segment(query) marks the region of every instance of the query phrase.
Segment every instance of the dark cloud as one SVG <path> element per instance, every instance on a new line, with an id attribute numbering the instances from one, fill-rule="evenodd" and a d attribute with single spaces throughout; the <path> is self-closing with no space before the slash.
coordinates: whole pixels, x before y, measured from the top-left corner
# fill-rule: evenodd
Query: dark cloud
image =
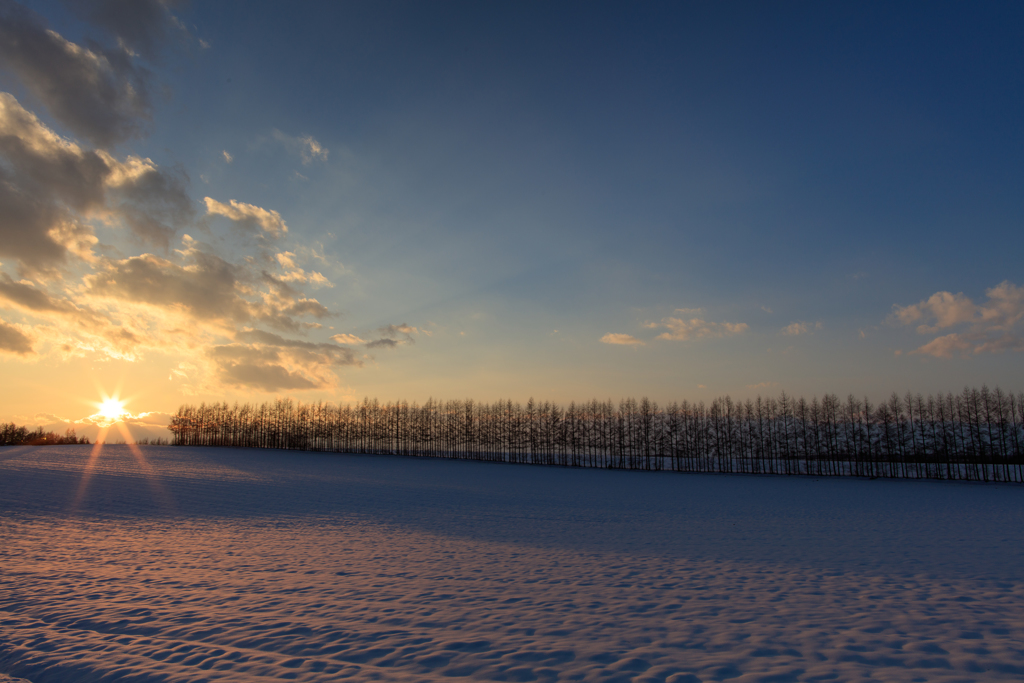
<path id="1" fill-rule="evenodd" d="M 225 384 L 252 388 L 267 391 L 312 389 L 324 387 L 327 381 L 319 378 L 309 377 L 302 373 L 290 370 L 282 364 L 282 356 L 277 348 L 262 348 L 241 344 L 230 344 L 211 347 L 208 354 L 217 367 L 219 380 Z"/>
<path id="2" fill-rule="evenodd" d="M 18 260 L 27 271 L 39 271 L 65 261 L 68 249 L 50 234 L 50 228 L 68 218 L 64 210 L 30 195 L 17 186 L 11 175 L 0 168 L 0 256 L 12 257 Z"/>
<path id="3" fill-rule="evenodd" d="M 80 17 L 100 28 L 131 50 L 151 62 L 157 61 L 163 49 L 168 43 L 186 38 L 188 34 L 184 27 L 171 12 L 170 8 L 179 3 L 163 2 L 156 0 L 66 0 L 66 4 Z"/>
<path id="4" fill-rule="evenodd" d="M 8 324 L 0 319 L 0 352 L 4 352 L 13 353 L 19 355 L 29 355 L 33 353 L 32 344 L 31 339 L 14 326 Z"/>
<path id="5" fill-rule="evenodd" d="M 7 93 L 0 93 L 0 157 L 6 167 L 16 175 L 16 182 L 26 193 L 47 203 L 59 202 L 68 209 L 78 212 L 87 212 L 103 206 L 106 182 L 117 162 L 106 154 L 82 148 L 61 138 L 50 130 L 32 113 L 23 108 L 16 98 Z"/>
<path id="6" fill-rule="evenodd" d="M 359 361 L 350 349 L 333 344 L 287 339 L 279 335 L 260 330 L 247 330 L 236 333 L 236 343 L 212 347 L 207 354 L 217 368 L 218 379 L 225 384 L 266 391 L 314 389 L 329 387 L 331 380 L 330 369 L 340 366 L 358 365 Z"/>
<path id="7" fill-rule="evenodd" d="M 186 267 L 149 254 L 133 257 L 110 264 L 105 270 L 86 277 L 87 291 L 92 295 L 154 305 L 159 307 L 180 309 L 199 319 L 244 322 L 251 317 L 249 305 L 237 292 L 239 268 L 214 255 L 194 250 Z"/>
<path id="8" fill-rule="evenodd" d="M 271 285 L 275 282 L 264 277 L 255 280 L 245 266 L 234 265 L 215 255 L 190 246 L 186 251 L 188 260 L 183 266 L 150 253 L 110 263 L 103 269 L 85 278 L 88 295 L 148 304 L 163 308 L 180 310 L 201 320 L 233 324 L 241 324 L 255 321 L 279 330 L 295 332 L 303 328 L 297 318 L 309 316 L 321 318 L 334 314 L 314 299 L 308 299 L 289 286 L 271 287 L 271 291 L 262 293 L 253 290 L 254 281 Z"/>
<path id="9" fill-rule="evenodd" d="M 399 325 L 392 324 L 378 328 L 376 331 L 380 338 L 366 344 L 367 348 L 393 348 L 402 344 L 411 344 L 415 343 L 414 335 L 421 331 L 417 328 L 403 323 Z"/>
<path id="10" fill-rule="evenodd" d="M 231 363 L 220 366 L 219 379 L 225 384 L 249 388 L 254 388 L 269 392 L 284 390 L 297 390 L 323 388 L 324 384 L 313 382 L 298 374 L 291 372 L 279 365 L 269 364 L 259 365 L 247 363 Z"/>
<path id="11" fill-rule="evenodd" d="M 0 300 L 5 300 L 9 303 L 26 310 L 37 312 L 71 313 L 78 311 L 68 303 L 54 300 L 45 292 L 30 285 L 14 281 L 7 273 L 0 273 Z"/>
<path id="12" fill-rule="evenodd" d="M 141 134 L 141 124 L 151 117 L 151 105 L 147 89 L 148 71 L 134 64 L 126 46 L 108 50 L 96 44 L 82 46 L 69 42 L 48 27 L 37 14 L 10 0 L 0 0 L 0 67 L 14 73 L 53 116 L 78 136 L 86 138 L 103 148 Z"/>
<path id="13" fill-rule="evenodd" d="M 282 311 L 286 315 L 291 316 L 302 317 L 306 316 L 318 318 L 324 318 L 333 315 L 327 308 L 314 299 L 300 298 Z"/>
<path id="14" fill-rule="evenodd" d="M 260 330 L 246 330 L 236 334 L 235 338 L 239 341 L 259 345 L 263 348 L 269 348 L 280 354 L 287 356 L 292 361 L 307 367 L 355 365 L 359 364 L 353 351 L 346 347 L 331 343 L 317 343 L 299 340 L 287 339 L 275 334 Z"/>
<path id="15" fill-rule="evenodd" d="M 268 326 L 281 331 L 298 332 L 303 326 L 295 318 L 310 317 L 321 319 L 333 316 L 332 312 L 315 299 L 306 298 L 300 291 L 288 283 L 263 270 L 260 276 L 260 281 L 268 287 L 269 295 L 264 304 L 255 309 L 254 317 Z"/>
<path id="16" fill-rule="evenodd" d="M 96 240 L 85 221 L 95 216 L 122 221 L 142 242 L 165 248 L 174 234 L 194 218 L 194 207 L 187 194 L 187 178 L 183 173 L 161 170 L 147 159 L 131 157 L 121 162 L 102 150 L 88 150 L 55 134 L 9 94 L 0 92 L 0 255 L 16 257 L 25 269 L 35 271 L 51 269 L 67 260 L 69 252 L 88 253 Z"/>
<path id="17" fill-rule="evenodd" d="M 111 186 L 108 192 L 111 208 L 138 239 L 145 243 L 166 249 L 177 232 L 191 224 L 195 216 L 195 208 L 187 192 L 189 180 L 185 172 L 160 169 L 152 165 L 145 165 L 145 170 L 125 178 L 121 183 Z"/>

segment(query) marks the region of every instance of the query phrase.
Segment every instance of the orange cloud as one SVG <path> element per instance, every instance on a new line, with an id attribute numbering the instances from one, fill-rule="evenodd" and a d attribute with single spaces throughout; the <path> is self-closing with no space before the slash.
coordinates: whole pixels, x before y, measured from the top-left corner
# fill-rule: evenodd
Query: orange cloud
<path id="1" fill-rule="evenodd" d="M 231 199 L 227 205 L 209 197 L 205 197 L 204 201 L 209 215 L 220 215 L 245 228 L 252 228 L 257 227 L 267 234 L 276 238 L 288 232 L 288 228 L 278 211 L 264 209 L 258 206 Z"/>
<path id="2" fill-rule="evenodd" d="M 917 324 L 916 331 L 920 334 L 933 334 L 938 331 L 958 327 L 962 330 L 939 336 L 910 353 L 948 359 L 958 352 L 963 356 L 1024 350 L 1024 338 L 1018 330 L 1024 318 L 1024 289 L 1007 280 L 985 291 L 988 301 L 983 304 L 976 304 L 962 293 L 937 292 L 926 300 L 907 306 L 894 305 L 890 321 L 902 325 Z"/>
<path id="3" fill-rule="evenodd" d="M 615 345 L 645 345 L 645 342 L 636 338 L 631 335 L 622 333 L 609 333 L 600 338 L 600 342 Z"/>

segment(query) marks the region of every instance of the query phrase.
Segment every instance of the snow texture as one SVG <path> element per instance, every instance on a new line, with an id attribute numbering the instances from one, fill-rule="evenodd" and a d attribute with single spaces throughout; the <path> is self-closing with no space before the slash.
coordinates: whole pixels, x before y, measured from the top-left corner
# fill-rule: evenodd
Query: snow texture
<path id="1" fill-rule="evenodd" d="M 1008 484 L 674 474 L 501 465 L 476 462 L 259 450 L 150 447 L 105 446 L 91 463 L 88 445 L 0 449 L 0 673 L 30 681 L 412 681 L 449 679 L 519 681 L 1019 681 L 1024 673 L 1024 487 Z"/>

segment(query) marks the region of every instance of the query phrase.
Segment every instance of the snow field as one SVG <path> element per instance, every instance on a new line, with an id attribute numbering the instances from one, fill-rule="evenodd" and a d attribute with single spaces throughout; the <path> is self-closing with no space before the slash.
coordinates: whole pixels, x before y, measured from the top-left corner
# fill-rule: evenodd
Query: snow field
<path id="1" fill-rule="evenodd" d="M 127 447 L 105 446 L 89 469 L 90 447 L 0 449 L 0 672 L 38 683 L 56 681 L 465 680 L 722 681 L 1006 681 L 1024 678 L 1024 507 L 1021 486 L 569 470 L 453 461 L 269 451 L 141 447 L 142 461 Z"/>

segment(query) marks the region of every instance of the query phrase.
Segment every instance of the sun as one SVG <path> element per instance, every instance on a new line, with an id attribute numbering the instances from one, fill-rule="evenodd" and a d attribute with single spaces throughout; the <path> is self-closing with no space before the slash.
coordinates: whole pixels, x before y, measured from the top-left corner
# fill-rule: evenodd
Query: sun
<path id="1" fill-rule="evenodd" d="M 115 398 L 107 398 L 97 405 L 99 409 L 96 414 L 111 422 L 116 422 L 127 414 L 123 402 Z"/>

